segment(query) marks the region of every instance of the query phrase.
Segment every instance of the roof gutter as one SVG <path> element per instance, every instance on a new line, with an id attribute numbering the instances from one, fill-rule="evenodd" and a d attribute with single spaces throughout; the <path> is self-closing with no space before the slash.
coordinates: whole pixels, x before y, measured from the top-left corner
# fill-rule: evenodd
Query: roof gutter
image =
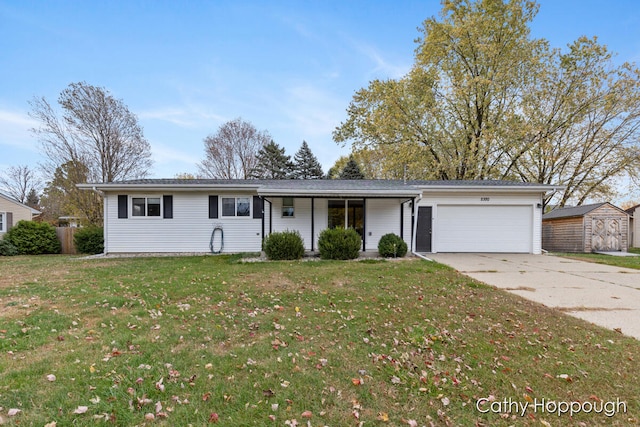
<path id="1" fill-rule="evenodd" d="M 223 191 L 246 190 L 257 190 L 260 185 L 253 184 L 249 185 L 249 184 L 244 185 L 242 184 L 230 186 L 226 185 L 196 184 L 163 184 L 151 183 L 149 184 L 76 184 L 77 188 L 84 190 L 95 190 L 104 192 L 115 191 L 129 191 L 134 190 L 157 191 L 177 190 L 178 191 L 188 191 L 219 190 Z"/>

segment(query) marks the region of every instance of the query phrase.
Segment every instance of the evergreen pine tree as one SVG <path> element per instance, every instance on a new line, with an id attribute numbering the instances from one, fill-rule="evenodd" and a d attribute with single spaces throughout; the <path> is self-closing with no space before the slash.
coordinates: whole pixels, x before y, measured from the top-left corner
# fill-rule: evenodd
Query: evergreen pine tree
<path id="1" fill-rule="evenodd" d="M 303 141 L 302 145 L 294 157 L 293 177 L 297 179 L 323 179 L 324 175 L 321 164 L 312 152 L 307 143 Z"/>
<path id="2" fill-rule="evenodd" d="M 340 179 L 354 180 L 357 179 L 363 179 L 365 178 L 357 162 L 356 162 L 351 155 L 349 159 L 339 176 Z"/>
<path id="3" fill-rule="evenodd" d="M 257 164 L 251 173 L 251 178 L 266 179 L 287 179 L 291 177 L 293 166 L 290 156 L 285 154 L 285 149 L 272 140 L 271 142 L 263 146 L 259 151 L 257 155 Z"/>

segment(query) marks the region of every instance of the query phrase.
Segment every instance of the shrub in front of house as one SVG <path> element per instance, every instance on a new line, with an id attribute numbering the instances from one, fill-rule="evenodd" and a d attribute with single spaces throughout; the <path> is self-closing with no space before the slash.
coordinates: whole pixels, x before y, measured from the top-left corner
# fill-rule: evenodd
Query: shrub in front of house
<path id="1" fill-rule="evenodd" d="M 18 255 L 18 251 L 16 247 L 11 243 L 9 241 L 2 239 L 4 240 L 0 240 L 0 256 L 13 256 Z"/>
<path id="2" fill-rule="evenodd" d="M 20 221 L 6 233 L 4 239 L 15 246 L 19 255 L 57 254 L 61 252 L 61 245 L 56 234 L 55 228 L 51 224 L 32 221 L 25 221 Z"/>
<path id="3" fill-rule="evenodd" d="M 345 260 L 358 258 L 360 250 L 362 246 L 362 240 L 359 234 L 353 229 L 332 228 L 323 230 L 319 235 L 318 246 L 321 259 Z"/>
<path id="4" fill-rule="evenodd" d="M 266 237 L 263 244 L 263 248 L 267 257 L 272 260 L 293 260 L 300 259 L 303 257 L 305 249 L 304 248 L 303 240 L 298 231 L 288 231 L 275 232 Z"/>
<path id="5" fill-rule="evenodd" d="M 382 236 L 378 244 L 378 251 L 381 257 L 403 257 L 406 255 L 408 248 L 406 242 L 399 236 L 393 233 L 389 233 Z"/>
<path id="6" fill-rule="evenodd" d="M 83 228 L 76 230 L 74 237 L 74 243 L 77 252 L 84 254 L 99 254 L 104 252 L 104 237 L 103 228 L 99 227 L 92 226 Z"/>

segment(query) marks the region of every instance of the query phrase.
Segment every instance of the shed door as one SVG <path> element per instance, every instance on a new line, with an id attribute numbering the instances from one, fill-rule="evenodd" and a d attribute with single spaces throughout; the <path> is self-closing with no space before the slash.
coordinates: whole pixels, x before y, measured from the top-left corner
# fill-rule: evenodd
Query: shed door
<path id="1" fill-rule="evenodd" d="M 617 218 L 592 218 L 592 250 L 597 251 L 622 251 L 622 245 L 621 220 Z"/>
<path id="2" fill-rule="evenodd" d="M 493 252 L 516 253 L 531 253 L 533 249 L 533 206 L 471 205 L 442 205 L 438 206 L 436 222 L 434 228 L 434 236 L 436 240 L 434 249 L 438 252 Z"/>

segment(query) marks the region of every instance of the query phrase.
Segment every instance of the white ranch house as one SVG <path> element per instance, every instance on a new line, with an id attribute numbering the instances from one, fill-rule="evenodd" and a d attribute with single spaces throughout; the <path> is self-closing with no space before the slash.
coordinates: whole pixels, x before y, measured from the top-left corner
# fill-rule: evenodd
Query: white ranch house
<path id="1" fill-rule="evenodd" d="M 380 237 L 388 233 L 395 233 L 403 238 L 412 252 L 425 253 L 448 252 L 472 252 L 541 253 L 541 235 L 542 201 L 545 194 L 558 190 L 558 186 L 502 181 L 409 181 L 377 180 L 212 180 L 146 179 L 98 184 L 80 184 L 79 188 L 101 192 L 104 198 L 105 253 L 159 253 L 166 252 L 203 253 L 213 251 L 232 252 L 260 252 L 263 238 L 275 231 L 298 230 L 303 238 L 306 250 L 316 252 L 320 231 L 332 227 L 353 227 L 363 238 L 363 251 L 376 252 Z"/>

